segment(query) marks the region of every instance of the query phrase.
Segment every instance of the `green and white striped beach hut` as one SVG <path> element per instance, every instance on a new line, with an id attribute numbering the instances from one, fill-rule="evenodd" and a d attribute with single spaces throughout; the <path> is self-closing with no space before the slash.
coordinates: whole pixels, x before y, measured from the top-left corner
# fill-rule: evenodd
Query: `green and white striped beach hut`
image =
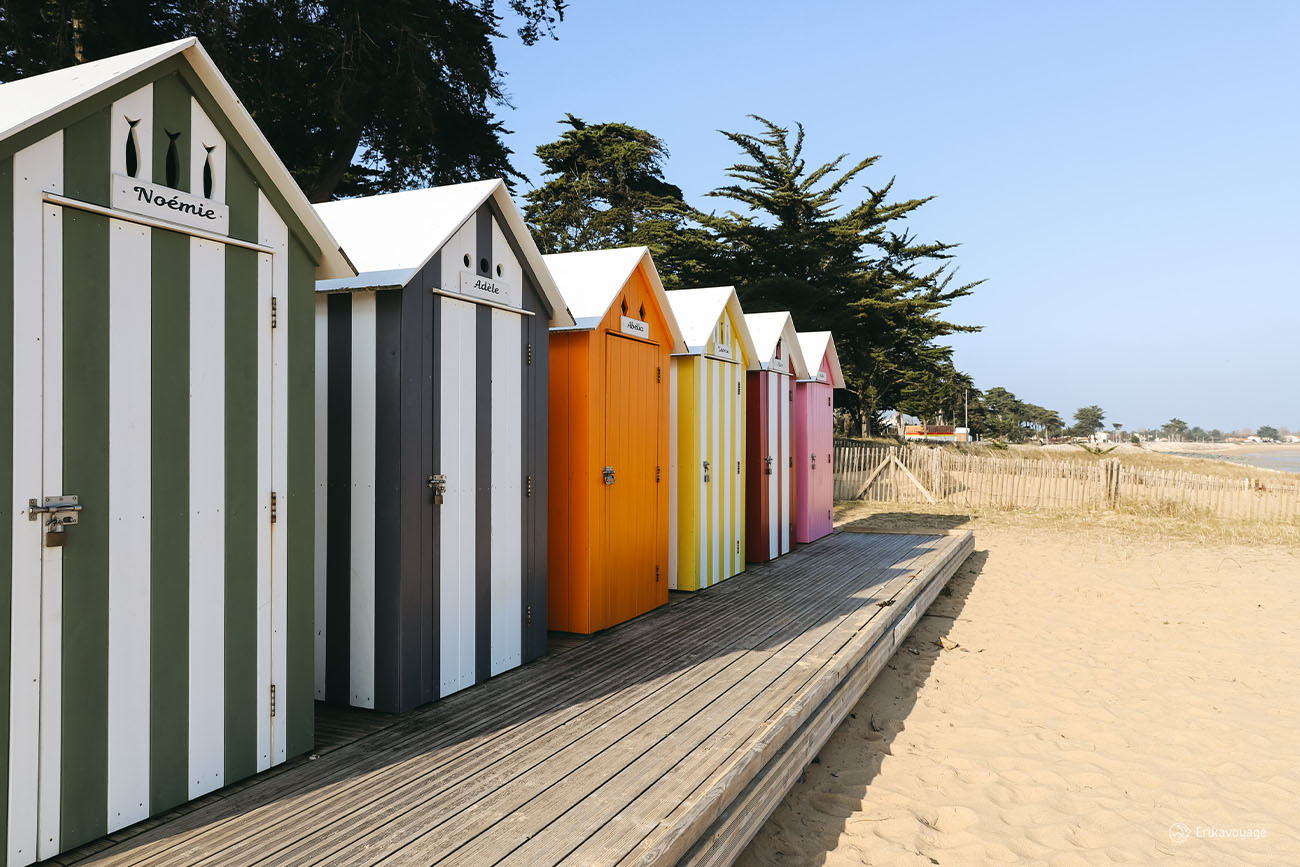
<path id="1" fill-rule="evenodd" d="M 0 471 L 4 532 L 0 532 L 0 803 L 0 830 L 9 865 L 45 858 L 277 764 L 313 747 L 313 310 L 315 280 L 351 276 L 354 270 L 197 40 L 186 39 L 0 86 L 0 250 L 0 416 Z"/>

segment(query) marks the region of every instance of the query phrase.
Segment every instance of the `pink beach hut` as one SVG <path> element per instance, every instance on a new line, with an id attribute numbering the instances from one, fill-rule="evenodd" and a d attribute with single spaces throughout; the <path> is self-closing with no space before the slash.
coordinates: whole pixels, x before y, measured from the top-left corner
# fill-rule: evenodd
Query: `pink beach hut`
<path id="1" fill-rule="evenodd" d="M 845 386 L 831 331 L 797 333 L 802 355 L 808 366 L 808 378 L 795 381 L 793 447 L 795 474 L 794 536 L 797 543 L 809 543 L 830 534 L 832 526 L 833 389 Z"/>

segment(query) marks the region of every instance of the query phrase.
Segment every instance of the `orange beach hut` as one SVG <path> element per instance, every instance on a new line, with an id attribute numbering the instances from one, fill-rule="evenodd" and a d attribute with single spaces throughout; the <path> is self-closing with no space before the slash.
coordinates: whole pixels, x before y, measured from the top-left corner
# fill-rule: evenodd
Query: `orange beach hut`
<path id="1" fill-rule="evenodd" d="M 668 590 L 670 405 L 669 400 L 670 354 L 687 350 L 647 248 L 637 247 L 543 257 L 576 325 L 550 329 L 550 368 L 548 580 L 548 617 L 550 629 L 587 634 L 621 623 L 666 603 Z"/>

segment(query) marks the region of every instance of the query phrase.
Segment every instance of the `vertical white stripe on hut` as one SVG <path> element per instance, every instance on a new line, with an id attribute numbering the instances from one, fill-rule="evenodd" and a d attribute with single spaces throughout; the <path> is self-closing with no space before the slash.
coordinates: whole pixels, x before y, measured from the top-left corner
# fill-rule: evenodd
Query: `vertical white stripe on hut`
<path id="1" fill-rule="evenodd" d="M 689 367 L 696 391 L 697 403 L 694 421 L 697 432 L 698 448 L 698 460 L 694 470 L 695 485 L 699 505 L 695 517 L 695 550 L 691 552 L 697 563 L 695 590 L 707 586 L 708 570 L 708 490 L 711 484 L 703 481 L 703 461 L 708 460 L 709 382 L 702 357 L 692 356 L 689 362 Z"/>
<path id="2" fill-rule="evenodd" d="M 109 537 L 107 830 L 111 832 L 145 818 L 149 813 L 150 674 L 151 526 L 151 229 L 124 221 L 109 220 L 109 302 Z M 134 147 L 137 177 L 151 178 L 153 104 L 151 83 L 115 102 L 110 109 L 110 167 L 114 174 L 129 175 L 127 162 L 128 138 Z"/>
<path id="3" fill-rule="evenodd" d="M 723 377 L 723 362 L 707 362 L 713 390 L 711 436 L 711 446 L 713 454 L 712 469 L 713 484 L 711 494 L 711 506 L 713 510 L 713 526 L 711 558 L 712 569 L 709 583 L 713 584 L 722 578 L 723 560 L 723 548 L 726 532 L 723 522 L 722 502 L 727 477 L 726 468 L 726 458 L 722 447 L 723 439 L 722 429 L 724 422 L 722 411 L 726 401 Z"/>
<path id="4" fill-rule="evenodd" d="M 41 524 L 28 519 L 27 500 L 52 492 L 61 482 L 61 467 L 54 461 L 55 478 L 44 478 L 49 448 L 61 459 L 61 358 L 48 358 L 44 376 L 39 374 L 45 341 L 43 321 L 45 300 L 60 317 L 48 319 L 52 333 L 60 331 L 62 279 L 61 208 L 42 204 L 41 192 L 62 192 L 63 135 L 61 131 L 13 154 L 13 235 L 13 328 L 12 499 L 11 622 L 8 769 L 8 860 L 24 864 L 59 852 L 59 657 L 42 659 L 45 626 L 54 631 L 52 649 L 57 650 L 61 623 L 61 549 L 42 549 Z M 56 376 L 53 393 L 42 394 L 50 376 Z M 53 333 L 53 352 L 61 352 L 61 340 Z"/>
<path id="5" fill-rule="evenodd" d="M 778 401 L 780 437 L 780 450 L 779 516 L 780 554 L 789 553 L 791 547 L 790 533 L 792 497 L 792 481 L 791 472 L 793 451 L 791 422 L 792 404 L 792 376 L 781 376 L 777 378 L 779 397 Z"/>
<path id="6" fill-rule="evenodd" d="M 111 171 L 115 174 L 129 176 L 127 161 L 127 138 L 134 140 L 137 167 L 135 177 L 147 180 L 152 178 L 153 124 L 153 103 L 152 84 L 148 84 L 113 103 L 110 112 L 110 157 Z"/>
<path id="7" fill-rule="evenodd" d="M 272 426 L 272 332 L 270 328 L 270 308 L 274 285 L 273 256 L 259 252 L 257 259 L 258 278 L 257 365 L 257 428 L 260 433 L 257 459 L 257 480 L 258 500 L 261 505 L 260 518 L 257 525 L 257 600 L 256 604 L 257 668 L 256 710 L 257 732 L 257 770 L 264 770 L 271 765 L 270 688 L 271 683 L 272 579 L 272 551 L 273 543 L 270 507 L 273 485 L 272 466 L 274 458 L 274 446 L 267 447 L 264 437 Z M 258 198 L 259 235 L 263 235 L 262 220 L 273 217 L 273 211 L 259 191 Z"/>
<path id="8" fill-rule="evenodd" d="M 272 526 L 270 678 L 280 694 L 279 709 L 271 718 L 271 764 L 277 764 L 287 759 L 287 715 L 284 711 L 287 688 L 288 553 L 290 520 L 293 503 L 289 496 L 288 469 L 289 439 L 288 420 L 289 393 L 288 386 L 288 353 L 290 334 L 288 263 L 288 227 L 260 191 L 258 229 L 262 243 L 276 251 L 272 259 L 272 290 L 280 311 L 272 339 L 272 420 L 272 490 L 277 492 L 277 522 Z"/>
<path id="9" fill-rule="evenodd" d="M 350 613 L 350 655 L 349 680 L 352 706 L 374 708 L 375 643 L 376 537 L 375 515 L 376 503 L 375 480 L 376 456 L 376 294 L 368 292 L 352 295 L 351 340 L 351 490 L 350 494 L 351 546 L 349 607 Z"/>
<path id="10" fill-rule="evenodd" d="M 151 539 L 152 459 L 151 432 L 151 229 L 127 221 L 109 220 L 108 327 L 108 471 L 110 496 L 108 506 L 108 583 L 107 830 L 111 832 L 145 818 L 149 813 Z"/>
<path id="11" fill-rule="evenodd" d="M 440 302 L 442 315 L 440 366 L 441 372 L 440 454 L 439 468 L 448 481 L 443 505 L 439 510 L 441 523 L 439 580 L 440 644 L 440 696 L 471 686 L 475 682 L 476 500 L 476 305 L 444 297 Z"/>
<path id="12" fill-rule="evenodd" d="M 491 310 L 491 361 L 490 470 L 491 594 L 490 673 L 494 675 L 522 664 L 522 433 L 519 416 L 522 399 L 521 316 L 500 310 Z"/>
<path id="13" fill-rule="evenodd" d="M 316 295 L 315 300 L 315 316 L 314 437 L 315 441 L 314 464 L 315 497 L 314 502 L 314 683 L 315 699 L 325 699 L 326 680 L 327 529 L 328 499 L 328 295 Z"/>
<path id="14" fill-rule="evenodd" d="M 225 203 L 226 149 L 224 140 L 195 98 L 191 97 L 190 119 L 191 123 L 190 146 L 190 162 L 191 172 L 190 191 L 196 195 L 204 195 L 204 170 L 206 164 L 210 169 L 212 187 L 209 199 Z"/>
<path id="15" fill-rule="evenodd" d="M 668 576 L 670 589 L 678 589 L 679 536 L 679 503 L 678 458 L 679 440 L 678 428 L 680 408 L 678 406 L 678 371 L 679 365 L 675 359 L 670 358 L 668 363 L 669 377 L 669 431 L 667 480 L 669 496 L 668 553 Z"/>
<path id="16" fill-rule="evenodd" d="M 730 566 L 734 544 L 734 516 L 731 509 L 732 490 L 734 486 L 734 471 L 731 441 L 732 410 L 734 389 L 731 379 L 731 365 L 724 362 L 716 362 L 719 378 L 718 409 L 721 421 L 719 427 L 718 476 L 720 483 L 717 493 L 721 521 L 718 534 L 718 544 L 720 556 L 719 570 L 714 577 L 716 582 L 730 575 Z"/>
<path id="17" fill-rule="evenodd" d="M 769 557 L 776 557 L 780 552 L 779 546 L 780 498 L 781 485 L 779 481 L 782 476 L 782 452 L 779 446 L 779 401 L 782 396 L 779 388 L 780 376 L 769 371 L 764 378 L 767 392 L 767 405 L 764 422 L 767 427 L 766 452 L 764 466 L 764 472 L 770 472 L 763 481 L 768 490 L 768 533 Z"/>
<path id="18" fill-rule="evenodd" d="M 219 243 L 190 238 L 190 430 L 189 455 L 190 479 L 189 567 L 189 797 L 195 798 L 224 784 L 225 534 L 225 246 Z"/>

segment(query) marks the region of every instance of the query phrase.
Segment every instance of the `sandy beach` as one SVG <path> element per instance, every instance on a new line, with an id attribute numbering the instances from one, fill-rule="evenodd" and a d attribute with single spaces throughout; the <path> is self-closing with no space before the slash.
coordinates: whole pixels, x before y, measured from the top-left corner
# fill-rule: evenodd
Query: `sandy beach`
<path id="1" fill-rule="evenodd" d="M 1300 551 L 1281 546 L 1164 541 L 1106 530 L 1024 525 L 1004 518 L 984 527 L 975 519 L 976 552 L 940 598 L 741 857 L 740 865 L 793 865 L 1047 863 L 1300 864 L 1300 608 Z"/>

